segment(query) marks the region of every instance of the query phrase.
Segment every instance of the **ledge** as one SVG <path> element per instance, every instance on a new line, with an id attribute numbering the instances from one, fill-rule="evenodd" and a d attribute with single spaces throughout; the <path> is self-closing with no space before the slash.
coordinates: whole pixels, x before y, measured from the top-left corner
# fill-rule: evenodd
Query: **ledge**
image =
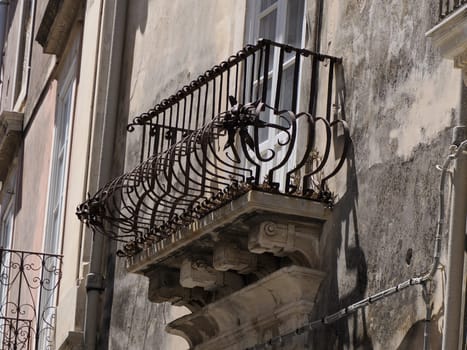
<path id="1" fill-rule="evenodd" d="M 164 260 L 177 251 L 187 247 L 194 241 L 199 240 L 207 236 L 215 236 L 224 228 L 228 226 L 242 225 L 245 217 L 254 217 L 271 215 L 276 217 L 293 218 L 297 218 L 307 220 L 311 219 L 323 222 L 327 220 L 331 212 L 324 204 L 316 201 L 306 199 L 256 191 L 253 190 L 246 193 L 237 199 L 218 209 L 212 212 L 201 219 L 193 223 L 183 230 L 174 235 L 156 243 L 150 247 L 134 256 L 127 259 L 127 271 L 135 273 L 143 273 L 147 268 Z"/>
<path id="2" fill-rule="evenodd" d="M 36 40 L 43 48 L 44 53 L 51 54 L 60 55 L 65 47 L 69 35 L 75 19 L 82 5 L 83 1 L 81 0 L 49 0 L 43 16 L 36 36 Z"/>
<path id="3" fill-rule="evenodd" d="M 3 111 L 0 116 L 0 181 L 5 181 L 11 163 L 20 145 L 22 134 L 23 114 L 21 113 L 7 111 Z"/>

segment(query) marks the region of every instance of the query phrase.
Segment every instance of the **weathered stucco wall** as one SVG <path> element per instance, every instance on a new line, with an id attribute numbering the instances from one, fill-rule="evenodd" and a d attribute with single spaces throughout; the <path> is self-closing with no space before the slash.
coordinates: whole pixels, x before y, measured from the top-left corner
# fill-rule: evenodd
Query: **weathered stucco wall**
<path id="1" fill-rule="evenodd" d="M 324 255 L 323 268 L 329 275 L 321 290 L 315 317 L 321 317 L 386 288 L 428 271 L 431 261 L 438 204 L 437 193 L 440 174 L 434 166 L 441 163 L 448 150 L 452 126 L 459 111 L 461 78 L 450 62 L 444 61 L 423 34 L 435 24 L 437 17 L 437 2 L 367 0 L 348 2 L 326 1 L 321 42 L 323 51 L 343 57 L 346 88 L 345 113 L 350 126 L 353 145 L 345 177 L 340 176 L 340 188 L 347 187 L 339 193 L 340 199 L 333 213 L 333 218 L 326 226 L 326 233 L 322 243 Z M 341 348 L 408 349 L 420 348 L 423 343 L 423 323 L 425 308 L 420 287 L 415 287 L 369 307 L 345 321 L 341 321 L 321 332 L 316 332 L 314 344 L 320 349 L 324 346 Z M 430 325 L 432 348 L 439 348 L 442 312 L 441 297 L 443 293 L 441 279 L 437 278 L 435 286 L 433 321 Z"/>
<path id="2" fill-rule="evenodd" d="M 42 46 L 34 39 L 32 46 L 32 56 L 30 74 L 30 81 L 28 91 L 28 98 L 25 110 L 25 122 L 29 121 L 33 114 L 37 104 L 40 103 L 41 95 L 46 86 L 56 64 L 57 60 L 55 55 L 44 54 Z M 34 23 L 34 32 L 33 37 L 35 38 L 38 29 L 40 25 L 40 20 L 43 17 L 48 1 L 36 1 L 36 19 Z"/>
<path id="3" fill-rule="evenodd" d="M 146 1 L 132 2 L 128 7 L 127 20 L 127 30 L 123 61 L 121 93 L 121 103 L 119 113 L 121 122 L 120 131 L 116 138 L 117 142 L 115 160 L 115 167 L 120 167 L 122 159 L 120 155 L 126 152 L 126 169 L 132 169 L 139 161 L 139 140 L 137 135 L 127 134 L 124 128 L 134 117 L 146 111 L 162 99 L 167 97 L 208 69 L 243 47 L 243 32 L 245 8 L 245 1 L 226 2 L 206 0 Z M 111 319 L 109 349 L 186 349 L 188 344 L 181 338 L 167 335 L 164 330 L 166 324 L 185 311 L 163 304 L 152 304 L 147 300 L 148 280 L 144 277 L 126 273 L 123 259 L 118 259 L 116 269 L 113 302 Z M 123 140 L 128 137 L 126 146 Z"/>
<path id="4" fill-rule="evenodd" d="M 338 201 L 321 241 L 323 257 L 322 268 L 328 274 L 319 292 L 315 316 L 322 317 L 374 293 L 427 271 L 431 263 L 436 220 L 439 173 L 434 167 L 448 151 L 451 129 L 459 112 L 461 75 L 435 51 L 423 34 L 435 24 L 437 1 L 428 2 L 397 0 L 360 0 L 348 2 L 331 0 L 325 2 L 320 51 L 342 57 L 345 80 L 345 114 L 350 126 L 353 143 L 346 169 L 337 180 Z M 123 64 L 120 111 L 121 127 L 117 139 L 117 149 L 126 150 L 126 169 L 131 168 L 138 163 L 139 139 L 129 134 L 125 145 L 124 125 L 133 117 L 145 111 L 208 68 L 240 48 L 243 43 L 244 2 L 198 1 L 180 1 L 139 1 L 128 8 L 127 37 Z M 315 332 L 309 341 L 317 348 L 410 349 L 419 347 L 423 340 L 424 305 L 420 287 L 414 287 L 367 308 L 347 319 Z M 127 274 L 120 259 L 117 263 L 110 335 L 110 349 L 176 349 L 173 338 L 163 333 L 164 325 L 174 317 L 174 310 L 167 305 L 153 305 L 147 301 L 147 283 L 146 278 Z M 441 280 L 437 278 L 434 287 L 434 307 L 430 340 L 434 349 L 439 345 L 442 314 L 441 297 L 443 293 Z M 115 159 L 117 167 L 122 159 L 117 155 Z"/>

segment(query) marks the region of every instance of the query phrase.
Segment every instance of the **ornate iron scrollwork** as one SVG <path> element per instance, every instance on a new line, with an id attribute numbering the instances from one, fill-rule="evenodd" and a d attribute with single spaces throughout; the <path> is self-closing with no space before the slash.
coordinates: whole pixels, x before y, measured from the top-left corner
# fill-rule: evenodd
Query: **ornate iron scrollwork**
<path id="1" fill-rule="evenodd" d="M 12 250 L 0 248 L 0 333 L 2 349 L 52 349 L 54 346 L 53 342 L 55 325 L 55 303 L 56 293 L 61 277 L 61 265 L 62 257 L 58 255 Z"/>

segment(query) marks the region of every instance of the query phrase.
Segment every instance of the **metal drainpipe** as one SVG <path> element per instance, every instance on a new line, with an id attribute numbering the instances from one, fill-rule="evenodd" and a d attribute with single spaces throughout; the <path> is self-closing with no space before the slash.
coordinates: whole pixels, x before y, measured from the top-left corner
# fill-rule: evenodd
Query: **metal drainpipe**
<path id="1" fill-rule="evenodd" d="M 4 0 L 0 0 L 0 67 L 2 66 L 3 60 L 3 50 L 5 34 L 6 24 L 6 20 L 9 2 L 9 1 Z"/>
<path id="2" fill-rule="evenodd" d="M 94 129 L 97 139 L 93 145 L 98 152 L 91 160 L 98 169 L 98 175 L 97 186 L 101 186 L 110 179 L 112 168 L 112 152 L 115 139 L 116 119 L 118 109 L 121 61 L 125 36 L 127 0 L 114 1 L 104 0 L 101 5 L 100 26 L 101 37 L 99 45 L 100 49 L 98 53 L 99 68 L 96 78 L 96 94 L 94 98 L 94 108 L 93 112 L 97 124 Z M 101 294 L 105 287 L 104 274 L 105 265 L 103 261 L 107 246 L 107 240 L 103 235 L 96 233 L 93 238 L 91 250 L 91 259 L 89 265 L 89 272 L 86 278 L 86 285 L 87 295 L 84 334 L 85 350 L 97 350 L 101 316 Z M 111 44 L 105 45 L 101 42 L 107 38 L 106 34 L 110 36 Z"/>
<path id="3" fill-rule="evenodd" d="M 464 269 L 464 254 L 467 212 L 467 104 L 467 88 L 463 85 L 461 96 L 461 105 L 459 122 L 459 126 L 454 129 L 453 144 L 459 147 L 458 154 L 454 164 L 449 234 L 448 247 L 448 255 L 447 278 L 443 338 L 442 350 L 452 350 L 461 349 L 463 328 L 461 325 L 462 317 Z"/>

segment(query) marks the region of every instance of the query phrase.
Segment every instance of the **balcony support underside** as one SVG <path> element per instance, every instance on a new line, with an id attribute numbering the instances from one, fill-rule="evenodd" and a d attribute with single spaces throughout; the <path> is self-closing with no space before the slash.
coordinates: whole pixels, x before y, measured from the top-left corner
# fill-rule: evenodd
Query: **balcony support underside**
<path id="1" fill-rule="evenodd" d="M 174 305 L 187 307 L 192 313 L 174 321 L 167 326 L 167 332 L 185 337 L 193 349 L 236 349 L 251 346 L 295 329 L 305 323 L 314 306 L 316 294 L 325 275 L 321 270 L 320 247 L 322 226 L 330 214 L 330 209 L 321 203 L 311 200 L 255 191 L 250 191 L 192 224 L 182 231 L 127 259 L 127 271 L 146 275 L 149 279 L 148 299 L 156 303 L 169 302 Z M 304 336 L 299 336 L 284 349 L 302 346 L 306 340 Z"/>

